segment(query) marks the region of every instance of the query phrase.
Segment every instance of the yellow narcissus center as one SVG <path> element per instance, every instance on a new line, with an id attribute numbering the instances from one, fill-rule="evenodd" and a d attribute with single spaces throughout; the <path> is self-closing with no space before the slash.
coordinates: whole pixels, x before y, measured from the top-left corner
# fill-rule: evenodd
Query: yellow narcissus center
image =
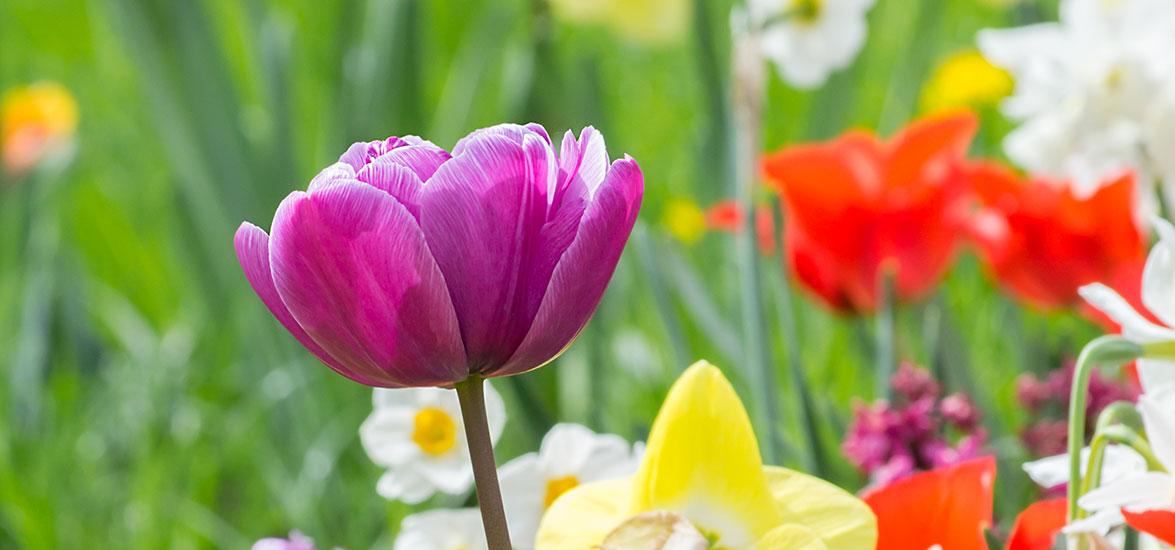
<path id="1" fill-rule="evenodd" d="M 544 509 L 549 507 L 560 496 L 564 493 L 578 486 L 580 482 L 576 476 L 571 475 L 561 477 L 548 480 L 546 486 L 546 490 L 544 500 Z"/>
<path id="2" fill-rule="evenodd" d="M 811 23 L 815 21 L 819 18 L 823 6 L 824 0 L 791 0 L 790 7 L 790 11 L 795 19 L 803 23 Z"/>
<path id="3" fill-rule="evenodd" d="M 452 417 L 445 411 L 436 407 L 426 407 L 419 410 L 415 416 L 412 440 L 426 453 L 432 455 L 441 455 L 453 448 L 457 440 L 457 427 Z"/>

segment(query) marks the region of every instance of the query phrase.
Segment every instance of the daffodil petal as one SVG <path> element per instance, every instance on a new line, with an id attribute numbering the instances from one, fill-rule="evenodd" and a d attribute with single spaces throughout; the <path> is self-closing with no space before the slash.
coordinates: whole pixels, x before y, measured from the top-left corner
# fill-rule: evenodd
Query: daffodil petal
<path id="1" fill-rule="evenodd" d="M 772 530 L 756 542 L 754 550 L 776 550 L 780 549 L 799 550 L 824 550 L 830 547 L 826 542 L 819 537 L 812 529 L 801 525 L 793 524 L 786 524 Z M 870 548 L 873 546 L 844 546 L 834 545 L 835 548 Z"/>
<path id="2" fill-rule="evenodd" d="M 727 546 L 748 545 L 784 522 L 764 475 L 757 441 L 745 409 L 731 385 L 717 368 L 704 361 L 699 361 L 685 371 L 671 389 L 652 427 L 645 456 L 636 475 L 631 509 L 635 511 L 666 510 L 683 513 L 705 531 L 720 534 L 719 544 Z"/>
<path id="3" fill-rule="evenodd" d="M 808 529 L 829 548 L 874 548 L 877 540 L 877 525 L 875 516 L 867 504 L 849 493 L 832 484 L 818 478 L 784 468 L 767 466 L 764 470 L 773 495 L 789 527 L 796 523 Z M 775 548 L 791 548 L 791 546 L 776 546 Z"/>
<path id="4" fill-rule="evenodd" d="M 560 496 L 543 515 L 535 542 L 535 550 L 578 550 L 597 547 L 609 533 L 633 514 L 629 508 L 632 498 L 633 477 L 629 476 L 581 485 Z"/>

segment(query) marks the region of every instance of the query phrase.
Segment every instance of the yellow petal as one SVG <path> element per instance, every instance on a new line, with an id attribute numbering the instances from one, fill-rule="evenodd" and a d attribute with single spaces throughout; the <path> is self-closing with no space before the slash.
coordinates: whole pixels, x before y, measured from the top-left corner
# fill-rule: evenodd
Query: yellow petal
<path id="1" fill-rule="evenodd" d="M 573 488 L 558 498 L 544 514 L 536 537 L 535 546 L 537 550 L 579 550 L 598 547 L 610 532 L 634 514 L 629 509 L 632 498 L 633 477 L 622 478 L 590 483 Z"/>
<path id="2" fill-rule="evenodd" d="M 876 518 L 866 503 L 836 486 L 818 478 L 783 468 L 769 466 L 764 468 L 772 492 L 786 522 L 790 524 L 800 524 L 809 529 L 830 548 L 874 548 L 877 540 Z"/>
<path id="3" fill-rule="evenodd" d="M 679 512 L 690 518 L 704 532 L 719 536 L 718 545 L 732 547 L 747 546 L 784 522 L 780 511 L 768 487 L 756 439 L 748 416 L 734 389 L 717 368 L 701 360 L 688 369 L 672 387 L 652 427 L 645 456 L 634 480 L 632 511 L 668 510 Z"/>
<path id="4" fill-rule="evenodd" d="M 824 550 L 830 547 L 823 541 L 809 528 L 794 524 L 787 524 L 773 530 L 755 543 L 755 550 Z M 845 548 L 873 548 L 862 546 L 846 546 Z M 843 548 L 839 546 L 831 546 L 835 548 Z"/>

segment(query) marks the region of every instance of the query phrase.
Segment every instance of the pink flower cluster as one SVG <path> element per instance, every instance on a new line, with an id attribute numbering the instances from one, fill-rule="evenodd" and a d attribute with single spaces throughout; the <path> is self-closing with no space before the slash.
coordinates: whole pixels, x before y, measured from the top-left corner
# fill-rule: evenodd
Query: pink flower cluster
<path id="1" fill-rule="evenodd" d="M 902 364 L 890 381 L 895 397 L 894 404 L 883 400 L 870 404 L 858 403 L 854 405 L 854 417 L 842 446 L 842 451 L 848 459 L 870 478 L 870 486 L 879 487 L 916 472 L 955 464 L 980 455 L 987 439 L 986 431 L 980 426 L 981 413 L 964 393 L 955 393 L 942 397 L 941 387 L 928 372 L 907 362 Z"/>
<path id="2" fill-rule="evenodd" d="M 1017 382 L 1017 392 L 1019 403 L 1028 411 L 1030 420 L 1020 434 L 1020 439 L 1031 455 L 1039 457 L 1055 455 L 1066 452 L 1068 424 L 1066 419 L 1074 369 L 1074 361 L 1067 361 L 1063 367 L 1052 371 L 1042 378 L 1029 374 L 1021 375 Z M 1092 374 L 1090 381 L 1085 423 L 1088 437 L 1092 433 L 1097 417 L 1105 407 L 1117 401 L 1136 401 L 1139 391 L 1132 386 L 1107 377 L 1095 370 Z"/>

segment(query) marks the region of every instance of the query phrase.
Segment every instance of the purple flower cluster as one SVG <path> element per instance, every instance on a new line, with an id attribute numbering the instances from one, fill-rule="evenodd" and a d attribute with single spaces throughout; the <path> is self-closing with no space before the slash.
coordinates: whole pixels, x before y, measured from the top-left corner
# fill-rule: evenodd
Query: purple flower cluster
<path id="1" fill-rule="evenodd" d="M 879 401 L 872 404 L 858 403 L 854 405 L 854 417 L 842 446 L 845 456 L 869 477 L 871 486 L 881 486 L 916 472 L 954 464 L 980 455 L 987 438 L 985 430 L 980 426 L 981 413 L 964 393 L 955 393 L 943 397 L 940 386 L 928 372 L 907 362 L 902 364 L 890 381 L 895 395 L 894 403 Z"/>
<path id="2" fill-rule="evenodd" d="M 1068 426 L 1066 418 L 1069 405 L 1070 390 L 1075 367 L 1073 361 L 1067 361 L 1063 368 L 1057 369 L 1040 378 L 1030 374 L 1021 375 L 1017 382 L 1017 392 L 1019 403 L 1028 411 L 1030 420 L 1020 434 L 1020 439 L 1031 455 L 1039 457 L 1055 455 L 1066 451 Z M 1092 433 L 1097 417 L 1105 407 L 1117 401 L 1135 401 L 1138 396 L 1138 390 L 1129 384 L 1118 382 L 1094 370 L 1090 380 L 1086 416 L 1087 437 Z"/>

